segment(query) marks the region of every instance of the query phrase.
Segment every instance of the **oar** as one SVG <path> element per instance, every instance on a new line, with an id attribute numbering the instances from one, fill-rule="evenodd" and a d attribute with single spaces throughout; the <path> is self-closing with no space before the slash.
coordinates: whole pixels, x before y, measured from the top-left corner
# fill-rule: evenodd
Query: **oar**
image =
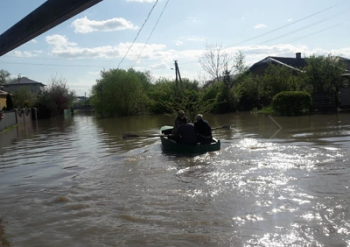
<path id="1" fill-rule="evenodd" d="M 220 127 L 212 128 L 212 132 L 213 130 L 224 129 L 231 129 L 231 125 L 227 124 L 225 125 L 224 125 Z"/>
<path id="2" fill-rule="evenodd" d="M 149 135 L 140 135 L 133 133 L 123 133 L 122 138 L 123 136 L 123 139 L 135 137 L 155 137 L 168 136 L 166 135 L 155 134 Z"/>
<path id="3" fill-rule="evenodd" d="M 123 133 L 122 137 L 124 138 L 122 139 L 137 137 L 159 137 L 172 136 L 170 135 L 153 134 L 149 135 L 151 134 L 145 135 L 140 135 L 133 133 Z M 226 125 L 224 125 L 220 127 L 212 128 L 212 132 L 213 130 L 224 129 L 229 129 L 232 127 L 228 124 Z"/>

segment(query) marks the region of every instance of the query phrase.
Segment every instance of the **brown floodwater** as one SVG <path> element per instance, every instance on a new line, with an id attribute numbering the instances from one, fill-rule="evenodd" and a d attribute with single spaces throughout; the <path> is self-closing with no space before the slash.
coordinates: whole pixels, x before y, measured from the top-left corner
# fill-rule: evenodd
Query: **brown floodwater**
<path id="1" fill-rule="evenodd" d="M 141 135 L 156 134 L 162 125 L 173 123 L 173 117 L 148 115 L 109 119 L 99 119 L 91 115 L 79 114 L 67 119 L 59 118 L 35 122 L 30 126 L 14 128 L 0 136 L 0 246 L 132 246 L 350 246 L 350 114 L 318 115 L 295 117 L 282 117 L 245 113 L 205 116 L 214 128 L 230 123 L 232 129 L 218 129 L 213 133 L 222 143 L 221 151 L 194 156 L 163 154 L 159 137 L 145 137 L 122 139 L 122 133 L 131 132 Z"/>

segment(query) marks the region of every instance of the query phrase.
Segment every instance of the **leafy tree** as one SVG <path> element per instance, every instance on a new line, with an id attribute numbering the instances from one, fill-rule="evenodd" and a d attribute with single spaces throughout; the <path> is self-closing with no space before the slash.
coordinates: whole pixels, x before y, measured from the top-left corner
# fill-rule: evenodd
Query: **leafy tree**
<path id="1" fill-rule="evenodd" d="M 214 99 L 204 99 L 204 96 L 205 95 L 193 90 L 184 90 L 180 96 L 173 97 L 169 100 L 159 102 L 166 108 L 166 112 L 169 112 L 176 116 L 178 110 L 183 109 L 186 113 L 186 114 L 190 121 L 194 121 L 196 115 L 199 113 L 205 114 L 211 111 L 215 105 Z"/>
<path id="2" fill-rule="evenodd" d="M 311 92 L 314 93 L 322 93 L 331 94 L 336 91 L 336 87 L 339 81 L 340 77 L 345 71 L 345 65 L 338 59 L 330 54 L 327 56 L 319 56 L 313 55 L 307 58 L 306 59 L 308 65 L 304 68 L 305 74 L 305 79 L 308 84 L 312 87 Z"/>
<path id="3" fill-rule="evenodd" d="M 175 82 L 165 78 L 161 78 L 156 81 L 156 83 L 151 86 L 150 89 L 147 94 L 149 98 L 149 104 L 150 102 L 149 109 L 150 111 L 157 114 L 172 113 L 173 110 L 168 108 L 169 107 L 165 106 L 163 102 L 172 102 L 174 101 L 176 88 Z"/>
<path id="4" fill-rule="evenodd" d="M 59 78 L 53 77 L 50 84 L 45 88 L 45 90 L 38 94 L 37 99 L 36 106 L 40 114 L 44 117 L 48 117 L 54 115 L 59 115 L 63 114 L 64 109 L 68 109 L 72 104 L 75 97 L 75 93 L 73 90 L 69 90 L 65 78 Z"/>
<path id="5" fill-rule="evenodd" d="M 20 87 L 20 88 L 13 92 L 13 106 L 16 108 L 31 107 L 35 104 L 36 100 L 36 95 L 30 91 L 31 90 L 25 87 Z"/>
<path id="6" fill-rule="evenodd" d="M 108 71 L 101 71 L 101 79 L 99 79 L 92 89 L 92 103 L 96 111 L 102 116 L 107 116 L 111 117 L 116 116 L 123 116 L 146 111 L 146 107 L 148 102 L 148 99 L 145 93 L 143 93 L 143 86 L 138 73 L 131 69 L 127 71 L 120 69 L 112 69 Z"/>
<path id="7" fill-rule="evenodd" d="M 168 114 L 172 114 L 176 115 L 177 111 L 181 109 L 185 111 L 187 116 L 193 121 L 197 113 L 206 113 L 210 112 L 213 107 L 216 94 L 208 97 L 205 93 L 201 92 L 197 81 L 191 81 L 185 78 L 182 82 L 182 87 L 177 87 L 175 80 L 171 80 L 163 78 L 161 78 L 153 85 L 149 96 L 153 103 L 151 108 L 153 113 Z"/>
<path id="8" fill-rule="evenodd" d="M 241 110 L 251 110 L 254 108 L 258 108 L 259 110 L 262 106 L 263 102 L 261 102 L 261 87 L 259 77 L 255 76 L 251 74 L 247 74 L 243 77 L 241 77 L 236 89 L 236 93 L 238 98 L 238 109 Z"/>
<path id="9" fill-rule="evenodd" d="M 8 71 L 1 69 L 0 72 L 0 85 L 6 84 L 9 79 L 10 75 L 11 75 Z"/>
<path id="10" fill-rule="evenodd" d="M 285 91 L 297 91 L 301 90 L 304 86 L 303 85 L 303 80 L 301 76 L 302 71 L 292 69 L 288 67 L 279 65 L 270 64 L 266 69 L 264 74 L 261 78 L 261 97 L 265 99 L 265 103 L 271 104 L 270 103 L 275 95 L 280 92 Z"/>

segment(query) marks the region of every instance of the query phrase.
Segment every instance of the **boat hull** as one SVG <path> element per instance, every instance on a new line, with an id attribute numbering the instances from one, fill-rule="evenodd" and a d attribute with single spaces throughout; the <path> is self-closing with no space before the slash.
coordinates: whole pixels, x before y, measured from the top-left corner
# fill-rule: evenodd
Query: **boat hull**
<path id="1" fill-rule="evenodd" d="M 208 144 L 186 145 L 178 143 L 174 140 L 169 138 L 170 137 L 166 136 L 172 133 L 173 126 L 163 126 L 160 130 L 160 135 L 162 146 L 163 152 L 168 153 L 198 154 L 203 153 L 215 151 L 219 151 L 221 147 L 221 145 L 220 140 L 213 138 L 213 141 L 209 144 Z"/>

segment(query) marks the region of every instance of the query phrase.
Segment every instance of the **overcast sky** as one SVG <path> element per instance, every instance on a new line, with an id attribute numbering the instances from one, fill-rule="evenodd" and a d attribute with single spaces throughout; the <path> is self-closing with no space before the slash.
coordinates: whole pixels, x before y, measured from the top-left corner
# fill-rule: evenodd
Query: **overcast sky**
<path id="1" fill-rule="evenodd" d="M 182 77 L 201 81 L 210 78 L 197 62 L 208 45 L 221 45 L 226 51 L 234 53 L 241 51 L 245 57 L 248 66 L 268 56 L 295 57 L 295 53 L 301 52 L 303 57 L 314 54 L 321 55 L 339 55 L 350 59 L 350 0 L 334 0 L 330 1 L 310 0 L 271 0 L 267 1 L 255 0 L 110 0 L 104 0 L 12 51 L 0 57 L 0 68 L 9 71 L 12 77 L 23 76 L 48 85 L 53 77 L 65 79 L 70 89 L 75 90 L 78 95 L 90 94 L 91 87 L 100 77 L 100 71 L 104 69 L 118 68 L 127 69 L 132 67 L 140 71 L 150 71 L 152 76 L 156 79 L 160 77 L 175 78 L 174 60 L 177 60 Z M 0 33 L 4 32 L 21 19 L 45 2 L 45 0 L 0 0 Z"/>

